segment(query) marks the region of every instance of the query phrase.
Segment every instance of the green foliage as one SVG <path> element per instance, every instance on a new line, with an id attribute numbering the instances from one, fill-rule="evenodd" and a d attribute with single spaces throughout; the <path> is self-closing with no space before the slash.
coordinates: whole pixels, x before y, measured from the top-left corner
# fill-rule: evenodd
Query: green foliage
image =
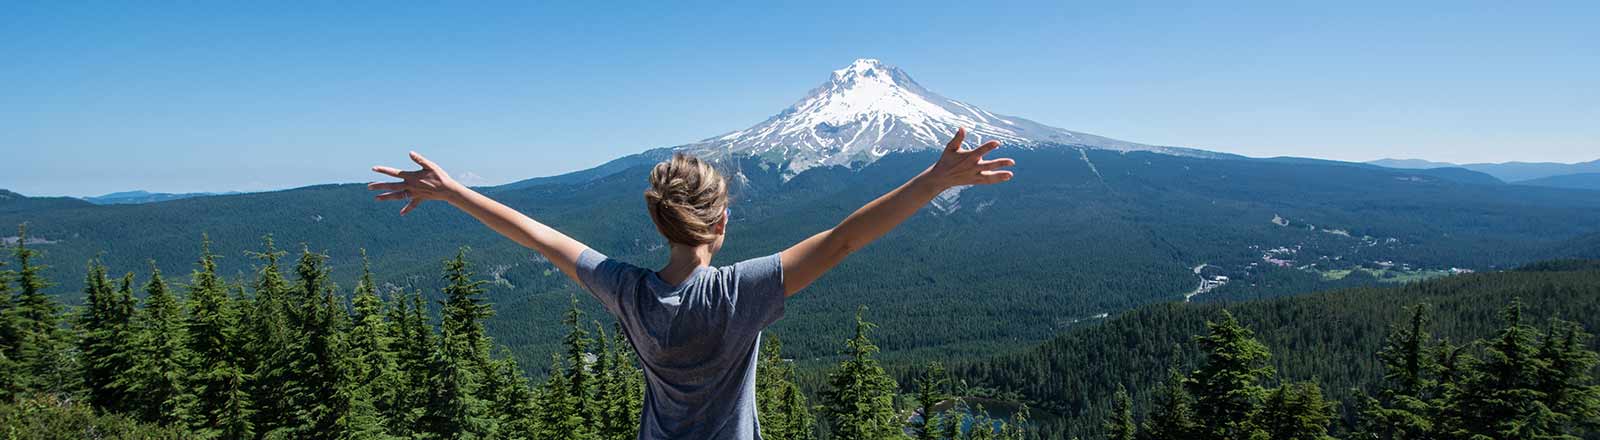
<path id="1" fill-rule="evenodd" d="M 1244 327 L 1227 311 L 1223 309 L 1219 322 L 1207 322 L 1208 334 L 1196 338 L 1197 345 L 1206 355 L 1204 365 L 1192 374 L 1188 383 L 1191 394 L 1196 397 L 1196 417 L 1204 422 L 1196 438 L 1208 440 L 1249 440 L 1259 436 L 1258 416 L 1265 393 L 1259 382 L 1275 374 L 1267 362 L 1270 355 L 1265 346 L 1255 339 L 1252 331 Z"/>
<path id="2" fill-rule="evenodd" d="M 135 314 L 134 319 L 136 354 L 133 368 L 124 372 L 124 385 L 132 396 L 130 400 L 133 413 L 142 420 L 162 424 L 176 423 L 187 389 L 185 383 L 190 355 L 187 349 L 188 335 L 183 323 L 183 311 L 177 299 L 171 293 L 159 270 L 152 265 L 150 277 L 144 287 L 145 295 L 144 304 Z"/>
<path id="3" fill-rule="evenodd" d="M 1383 401 L 1385 377 L 1390 372 L 1385 357 L 1405 358 L 1397 348 L 1377 357 L 1388 346 L 1401 345 L 1391 336 L 1406 331 L 1415 315 L 1413 306 L 1426 303 L 1435 324 L 1428 325 L 1423 363 L 1423 382 L 1434 384 L 1422 393 L 1422 404 L 1410 404 L 1411 412 L 1431 423 L 1463 430 L 1467 415 L 1447 406 L 1438 414 L 1427 413 L 1432 401 L 1464 398 L 1470 393 L 1476 364 L 1487 344 L 1442 343 L 1438 340 L 1465 341 L 1497 339 L 1504 329 L 1494 318 L 1511 298 L 1521 298 L 1529 316 L 1570 318 L 1584 328 L 1600 327 L 1600 270 L 1553 271 L 1543 270 L 1470 274 L 1396 286 L 1358 288 L 1227 305 L 1227 309 L 1241 323 L 1259 330 L 1255 337 L 1274 352 L 1267 364 L 1277 370 L 1279 381 L 1262 381 L 1267 386 L 1314 379 L 1325 390 L 1347 390 L 1329 395 L 1343 401 L 1340 407 L 1349 410 L 1330 428 L 1337 437 L 1363 427 L 1358 414 L 1374 406 L 1366 405 L 1366 396 Z M 1149 306 L 1064 333 L 1058 338 L 1034 348 L 980 362 L 951 364 L 956 376 L 995 396 L 1011 395 L 1061 418 L 1039 418 L 1040 431 L 1063 437 L 1099 438 L 1105 435 L 1099 424 L 1109 416 L 1109 397 L 1119 382 L 1134 390 L 1158 390 L 1170 375 L 1149 366 L 1175 364 L 1188 373 L 1201 363 L 1205 354 L 1186 341 L 1207 331 L 1206 322 L 1219 318 L 1221 305 L 1176 303 Z M 1151 402 L 1159 392 L 1137 392 L 1133 397 L 1138 408 L 1160 409 Z M 1579 338 L 1578 345 L 1594 350 L 1596 341 Z M 1384 403 L 1382 408 L 1392 410 L 1406 407 Z M 1541 326 L 1530 334 L 1549 333 Z M 1189 406 L 1195 413 L 1202 411 L 1198 404 Z M 1399 419 L 1409 415 L 1389 413 Z"/>
<path id="4" fill-rule="evenodd" d="M 21 365 L 14 360 L 20 348 L 20 326 L 17 315 L 18 311 L 14 304 L 11 291 L 11 283 L 14 273 L 4 269 L 8 263 L 0 260 L 0 402 L 8 402 L 18 393 L 22 392 L 22 379 L 25 373 L 21 369 Z"/>
<path id="5" fill-rule="evenodd" d="M 64 396 L 76 392 L 81 384 L 77 365 L 71 353 L 71 335 L 61 325 L 61 308 L 45 290 L 51 286 L 42 274 L 45 267 L 33 263 L 38 253 L 29 247 L 26 225 L 19 226 L 18 239 L 14 254 L 18 267 L 15 280 L 19 290 L 11 305 L 15 310 L 11 317 L 17 328 L 13 355 L 8 357 L 16 364 L 18 388 L 24 392 L 37 392 Z"/>
<path id="6" fill-rule="evenodd" d="M 1138 432 L 1140 440 L 1176 440 L 1192 438 L 1196 435 L 1198 426 L 1193 407 L 1193 399 L 1187 388 L 1187 379 L 1179 370 L 1175 364 L 1169 370 L 1167 379 L 1163 382 L 1152 400 L 1150 412 Z"/>
<path id="7" fill-rule="evenodd" d="M 1336 414 L 1332 403 L 1324 400 L 1320 387 L 1313 381 L 1294 384 L 1283 384 L 1269 393 L 1262 411 L 1260 424 L 1270 439 L 1293 440 L 1333 440 L 1328 434 L 1329 424 Z"/>
<path id="8" fill-rule="evenodd" d="M 563 340 L 565 347 L 565 361 L 569 368 L 563 374 L 567 375 L 567 385 L 570 389 L 554 394 L 570 399 L 572 410 L 581 417 L 592 413 L 589 403 L 594 395 L 594 385 L 590 368 L 589 352 L 592 342 L 584 327 L 588 322 L 578 304 L 576 296 L 571 296 L 569 308 L 561 322 L 568 328 L 568 333 Z M 591 423 L 585 422 L 581 431 L 573 431 L 577 436 L 589 435 L 593 433 L 595 426 Z M 552 370 L 549 374 L 558 374 L 558 370 Z M 593 421 L 592 417 L 586 420 Z"/>
<path id="9" fill-rule="evenodd" d="M 873 356 L 878 350 L 868 335 L 873 325 L 864 319 L 865 306 L 857 311 L 855 336 L 846 342 L 845 358 L 834 371 L 829 374 L 829 387 L 820 394 L 822 413 L 827 422 L 833 438 L 843 440 L 873 440 L 902 438 L 901 423 L 894 406 L 894 396 L 897 385 L 892 377 L 888 376 Z"/>
<path id="10" fill-rule="evenodd" d="M 1124 386 L 1118 385 L 1117 392 L 1113 397 L 1111 415 L 1104 423 L 1107 440 L 1134 440 L 1138 435 L 1133 413 L 1132 401 Z"/>
<path id="11" fill-rule="evenodd" d="M 442 317 L 441 328 L 443 334 L 452 336 L 446 338 L 445 344 L 459 344 L 462 355 L 466 361 L 473 362 L 475 367 L 481 367 L 487 364 L 489 357 L 489 341 L 484 329 L 484 321 L 494 315 L 483 297 L 485 281 L 472 279 L 474 275 L 470 270 L 465 256 L 468 249 L 462 247 L 454 258 L 445 262 L 444 279 L 447 283 L 444 289 L 445 299 L 441 313 Z"/>
<path id="12" fill-rule="evenodd" d="M 341 357 L 339 381 L 336 385 L 336 401 L 341 407 L 335 410 L 340 416 L 334 421 L 341 440 L 391 438 L 389 421 L 401 383 L 396 370 L 395 355 L 391 348 L 392 324 L 386 320 L 385 307 L 377 292 L 377 287 L 365 262 L 363 274 L 355 289 L 349 329 L 345 334 L 347 355 Z"/>
<path id="13" fill-rule="evenodd" d="M 938 438 L 938 429 L 935 417 L 935 407 L 940 403 L 950 397 L 946 389 L 949 383 L 949 379 L 942 365 L 932 361 L 914 381 L 916 392 L 917 411 L 911 424 L 910 429 L 915 439 L 920 440 L 934 440 Z"/>
<path id="14" fill-rule="evenodd" d="M 254 410 L 245 389 L 248 376 L 237 363 L 239 340 L 237 316 L 223 280 L 217 273 L 208 238 L 203 243 L 199 269 L 194 272 L 189 289 L 188 315 L 184 323 L 187 345 L 186 352 L 190 354 L 189 375 L 184 380 L 191 395 L 184 398 L 190 403 L 181 409 L 186 422 L 198 436 L 206 438 L 241 438 L 253 436 L 255 428 L 250 418 Z"/>
<path id="15" fill-rule="evenodd" d="M 645 385 L 642 371 L 636 366 L 638 361 L 620 325 L 616 326 L 608 343 L 602 327 L 596 322 L 598 341 L 602 344 L 595 370 L 600 376 L 590 420 L 597 420 L 596 432 L 599 438 L 610 440 L 625 440 L 638 438 L 639 425 L 635 419 L 642 409 L 642 391 Z M 799 395 L 798 387 L 791 387 L 800 400 L 781 400 L 780 406 L 771 411 L 783 414 L 792 419 L 799 416 L 793 415 L 792 411 L 799 411 L 805 421 L 803 426 L 809 435 L 810 416 L 805 406 L 803 395 Z M 767 391 L 758 384 L 758 393 Z M 791 411 L 782 411 L 786 404 Z M 784 437 L 772 436 L 767 438 L 779 439 Z"/>
<path id="16" fill-rule="evenodd" d="M 571 438 L 576 439 L 590 439 L 592 433 L 588 431 L 586 422 L 582 414 L 578 409 L 578 397 L 573 395 L 569 374 L 565 374 L 562 361 L 559 355 L 552 354 L 550 372 L 546 381 L 536 394 L 537 430 L 533 438 L 550 440 Z"/>
<path id="17" fill-rule="evenodd" d="M 776 440 L 808 440 L 813 438 L 815 421 L 805 397 L 795 380 L 795 368 L 791 362 L 782 357 L 782 342 L 776 335 L 768 334 L 760 345 L 760 355 L 757 366 L 756 389 L 756 405 L 762 438 Z"/>
<path id="18" fill-rule="evenodd" d="M 102 413 L 81 402 L 42 396 L 0 402 L 0 439 L 61 440 L 99 439 L 110 440 L 169 440 L 188 439 L 193 437 L 181 429 L 142 422 L 126 415 Z"/>
<path id="19" fill-rule="evenodd" d="M 131 273 L 115 287 L 98 261 L 92 262 L 83 286 L 88 303 L 65 328 L 59 325 L 59 306 L 46 294 L 28 296 L 30 311 L 17 307 L 12 272 L 0 272 L 0 315 L 5 331 L 21 334 L 42 329 L 41 320 L 58 319 L 42 337 L 0 340 L 0 378 L 17 380 L 0 406 L 0 438 L 94 438 L 363 439 L 570 438 L 635 439 L 644 380 L 620 330 L 610 339 L 596 321 L 598 341 L 581 328 L 582 314 L 575 307 L 570 316 L 574 364 L 567 370 L 558 363 L 549 386 L 534 390 L 510 355 L 491 360 L 484 350 L 492 345 L 481 321 L 493 314 L 461 253 L 445 263 L 441 327 L 433 327 L 423 295 L 395 296 L 385 304 L 371 272 L 363 272 L 348 303 L 331 281 L 323 255 L 304 250 L 296 264 L 293 283 L 282 277 L 278 263 L 280 256 L 269 236 L 256 256 L 261 263 L 249 288 L 229 285 L 219 273 L 207 240 L 187 288 L 187 301 L 178 300 L 153 264 L 142 305 L 135 303 Z M 11 354 L 50 353 L 69 360 L 76 354 L 88 369 L 62 368 L 58 377 L 47 380 L 11 361 Z M 26 291 L 41 291 L 48 287 L 26 247 L 19 247 Z M 584 387 L 572 387 L 574 377 L 583 377 Z M 84 378 L 81 391 L 70 380 Z M 73 404 L 79 394 L 89 399 Z"/>

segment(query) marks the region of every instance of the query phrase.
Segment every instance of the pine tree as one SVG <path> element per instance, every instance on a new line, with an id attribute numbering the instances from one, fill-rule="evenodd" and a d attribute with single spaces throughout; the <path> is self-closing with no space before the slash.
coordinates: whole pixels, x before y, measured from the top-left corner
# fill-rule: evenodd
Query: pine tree
<path id="1" fill-rule="evenodd" d="M 1030 436 L 1030 411 L 1029 407 L 1026 403 L 1022 403 L 1009 423 L 1006 423 L 1002 432 L 1001 438 L 1005 440 L 1027 440 Z"/>
<path id="2" fill-rule="evenodd" d="M 137 307 L 137 300 L 134 295 L 135 275 L 130 272 L 124 274 L 111 305 L 112 333 L 108 339 L 109 346 L 108 355 L 104 360 L 111 375 L 111 383 L 117 403 L 108 406 L 114 411 L 126 412 L 131 409 L 128 405 L 131 401 L 132 394 L 127 385 L 131 378 L 128 372 L 135 367 L 139 353 L 136 329 L 133 322 Z"/>
<path id="3" fill-rule="evenodd" d="M 874 325 L 864 320 L 865 306 L 857 311 L 855 336 L 846 342 L 847 349 L 843 353 L 847 358 L 839 364 L 838 368 L 828 375 L 828 388 L 821 393 L 822 411 L 834 438 L 842 440 L 869 440 L 903 438 L 900 421 L 895 411 L 893 397 L 898 387 L 893 379 L 887 375 L 873 356 L 878 350 L 867 335 Z"/>
<path id="4" fill-rule="evenodd" d="M 433 327 L 429 321 L 424 299 L 419 291 L 409 296 L 396 298 L 397 305 L 393 312 L 397 318 L 396 361 L 403 383 L 396 397 L 396 402 L 387 417 L 395 429 L 390 432 L 402 436 L 411 436 L 422 428 L 421 419 L 429 398 L 429 386 L 432 381 L 433 353 L 438 350 Z"/>
<path id="5" fill-rule="evenodd" d="M 606 347 L 605 354 L 610 360 L 607 372 L 609 387 L 605 413 L 602 418 L 604 429 L 601 433 L 601 438 L 626 440 L 637 438 L 640 425 L 638 419 L 642 410 L 644 383 L 643 372 L 637 366 L 638 361 L 620 325 L 615 323 L 611 341 Z M 796 386 L 794 396 L 790 396 L 780 406 L 792 408 L 787 417 L 793 420 L 804 419 L 809 431 L 811 417 L 802 395 L 798 395 L 798 389 Z M 810 437 L 792 437 L 808 439 Z"/>
<path id="6" fill-rule="evenodd" d="M 482 322 L 492 316 L 493 312 L 482 297 L 485 291 L 482 286 L 487 281 L 475 280 L 465 258 L 466 248 L 461 248 L 454 258 L 446 261 L 444 279 L 447 284 L 444 291 L 445 299 L 441 311 L 441 333 L 455 335 L 456 339 L 465 344 L 463 355 L 480 367 L 488 364 L 489 344 Z"/>
<path id="7" fill-rule="evenodd" d="M 572 389 L 569 375 L 563 374 L 564 368 L 559 354 L 552 354 L 552 361 L 547 379 L 537 393 L 536 399 L 537 431 L 533 438 L 543 440 L 586 439 L 592 438 L 591 434 L 586 428 L 586 424 L 578 409 L 577 397 L 571 394 Z"/>
<path id="8" fill-rule="evenodd" d="M 290 335 L 285 308 L 290 292 L 289 282 L 283 276 L 280 262 L 285 253 L 276 249 L 272 235 L 263 236 L 263 251 L 249 254 L 263 264 L 257 268 L 256 277 L 251 286 L 253 294 L 249 304 L 241 304 L 241 314 L 249 318 L 241 322 L 244 331 L 240 338 L 243 346 L 239 358 L 239 365 L 251 374 L 253 380 L 249 381 L 249 394 L 256 407 L 256 412 L 252 420 L 264 437 L 282 437 L 288 435 L 287 426 L 292 417 L 289 396 L 290 387 L 294 385 L 293 376 L 297 374 L 291 365 L 297 354 L 290 351 Z"/>
<path id="9" fill-rule="evenodd" d="M 494 368 L 488 380 L 496 385 L 489 387 L 495 390 L 490 401 L 490 414 L 498 423 L 500 437 L 505 438 L 524 439 L 531 438 L 537 433 L 536 412 L 533 391 L 527 380 L 523 375 L 509 352 L 502 348 L 501 358 L 493 362 Z"/>
<path id="10" fill-rule="evenodd" d="M 1515 299 L 1502 314 L 1507 326 L 1483 348 L 1485 357 L 1477 367 L 1477 374 L 1468 377 L 1460 403 L 1467 432 L 1473 435 L 1504 439 L 1529 439 L 1543 437 L 1555 432 L 1556 415 L 1540 401 L 1545 397 L 1538 389 L 1540 376 L 1548 367 L 1537 357 L 1538 349 L 1536 330 L 1522 321 L 1522 302 Z"/>
<path id="11" fill-rule="evenodd" d="M 943 391 L 948 382 L 948 378 L 942 366 L 936 362 L 930 362 L 914 380 L 916 390 L 917 412 L 910 426 L 913 437 L 918 440 L 933 440 L 937 438 L 937 427 L 934 414 L 935 406 L 948 397 Z"/>
<path id="12" fill-rule="evenodd" d="M 322 278 L 317 282 L 304 282 L 304 286 L 323 285 L 320 291 L 307 290 L 299 293 L 314 298 L 302 322 L 298 349 L 303 351 L 296 366 L 300 380 L 297 395 L 297 404 L 295 420 L 296 432 L 303 438 L 326 438 L 336 431 L 335 426 L 351 409 L 349 400 L 340 398 L 340 386 L 344 376 L 343 370 L 349 364 L 345 336 L 349 326 L 347 322 L 349 315 L 331 282 L 325 266 L 326 255 L 307 253 L 301 260 L 309 263 L 310 268 L 296 270 L 301 276 Z"/>
<path id="13" fill-rule="evenodd" d="M 996 422 L 984 408 L 981 404 L 977 404 L 971 409 L 972 417 L 972 425 L 967 434 L 967 439 L 972 440 L 995 440 L 996 434 L 995 426 Z"/>
<path id="14" fill-rule="evenodd" d="M 962 427 L 966 414 L 966 405 L 958 400 L 955 405 L 943 412 L 939 418 L 940 422 L 940 434 L 938 438 L 945 440 L 960 440 L 962 432 Z"/>
<path id="15" fill-rule="evenodd" d="M 75 327 L 80 333 L 78 342 L 83 364 L 83 381 L 90 405 L 104 410 L 119 411 L 127 396 L 122 387 L 116 385 L 118 375 L 132 366 L 128 364 L 128 325 L 132 315 L 131 298 L 131 276 L 124 278 L 121 291 L 115 290 L 107 277 L 105 265 L 91 259 L 86 274 L 84 290 L 85 305 L 81 310 Z"/>
<path id="16" fill-rule="evenodd" d="M 442 305 L 441 340 L 429 363 L 428 400 L 419 421 L 419 434 L 436 436 L 434 438 L 481 438 L 494 432 L 497 426 L 489 411 L 486 397 L 478 394 L 480 382 L 479 373 L 491 370 L 487 349 L 489 343 L 481 322 L 493 313 L 481 297 L 483 281 L 474 279 L 465 259 L 465 248 L 454 258 L 445 262 L 446 298 Z"/>
<path id="17" fill-rule="evenodd" d="M 636 419 L 638 414 L 633 403 L 639 391 L 632 387 L 637 371 L 631 358 L 625 356 L 626 344 L 618 328 L 616 338 L 609 338 L 603 326 L 598 322 L 593 322 L 596 329 L 595 343 L 599 344 L 593 368 L 595 382 L 593 402 L 589 407 L 590 411 L 586 416 L 594 426 L 596 436 L 601 439 L 629 439 L 637 437 L 638 424 Z"/>
<path id="18" fill-rule="evenodd" d="M 347 432 L 368 432 L 368 425 L 381 429 L 389 425 L 386 416 L 392 414 L 400 382 L 397 378 L 395 355 L 391 347 L 392 323 L 387 320 L 386 309 L 379 295 L 370 270 L 370 266 L 363 250 L 362 275 L 356 287 L 352 303 L 351 325 L 347 335 L 345 363 L 341 368 L 340 398 L 354 414 L 346 415 L 341 429 Z M 358 434 L 359 438 L 375 438 L 373 434 Z"/>
<path id="19" fill-rule="evenodd" d="M 0 260 L 0 401 L 9 402 L 22 390 L 22 376 L 21 365 L 15 361 L 19 347 L 20 328 L 17 318 L 18 311 L 15 307 L 10 286 L 15 273 L 5 268 L 8 263 Z"/>
<path id="20" fill-rule="evenodd" d="M 189 290 L 189 313 L 184 325 L 187 336 L 187 352 L 193 356 L 186 384 L 190 384 L 194 402 L 186 416 L 186 422 L 200 437 L 242 438 L 254 435 L 254 426 L 250 419 L 253 411 L 246 388 L 249 377 L 235 361 L 235 351 L 239 329 L 226 286 L 218 274 L 208 238 L 203 240 L 199 269 L 194 272 Z"/>
<path id="21" fill-rule="evenodd" d="M 131 406 L 142 420 L 163 424 L 174 424 L 181 412 L 187 390 L 185 382 L 188 371 L 187 332 L 184 327 L 182 307 L 169 290 L 158 268 L 151 262 L 150 277 L 144 287 L 145 294 L 144 305 L 135 314 L 133 322 L 136 352 L 132 368 L 123 372 L 123 383 L 118 384 L 127 389 L 131 396 Z"/>
<path id="22" fill-rule="evenodd" d="M 1437 391 L 1436 396 L 1428 402 L 1433 414 L 1432 429 L 1435 438 L 1453 440 L 1470 438 L 1469 419 L 1466 409 L 1470 391 L 1468 381 L 1477 375 L 1475 359 L 1465 352 L 1470 346 L 1457 346 L 1442 340 L 1435 351 L 1435 362 L 1438 366 Z"/>
<path id="23" fill-rule="evenodd" d="M 429 381 L 425 390 L 427 399 L 418 423 L 419 427 L 412 435 L 417 438 L 434 439 L 480 439 L 488 435 L 491 430 L 485 404 L 473 395 L 473 381 L 467 362 L 472 353 L 463 350 L 464 345 L 459 342 L 464 336 L 452 334 L 447 328 L 442 334 L 442 341 L 430 360 Z"/>
<path id="24" fill-rule="evenodd" d="M 1305 382 L 1293 385 L 1283 384 L 1269 394 L 1263 406 L 1260 425 L 1267 432 L 1268 438 L 1275 440 L 1329 440 L 1333 439 L 1327 433 L 1327 427 L 1333 416 L 1332 404 L 1324 400 L 1319 386 L 1314 382 Z"/>
<path id="25" fill-rule="evenodd" d="M 1593 373 L 1600 359 L 1594 351 L 1588 349 L 1591 337 L 1576 323 L 1557 321 L 1552 324 L 1538 355 L 1545 368 L 1540 377 L 1538 388 L 1544 397 L 1543 405 L 1558 415 L 1554 432 L 1561 435 L 1576 435 L 1580 433 L 1600 431 L 1600 388 Z"/>
<path id="26" fill-rule="evenodd" d="M 26 391 L 58 395 L 76 392 L 80 384 L 77 364 L 67 352 L 71 346 L 70 336 L 60 324 L 61 307 L 44 291 L 52 285 L 42 276 L 45 267 L 32 263 L 37 252 L 27 247 L 28 241 L 25 224 L 19 228 L 14 256 L 18 264 L 16 279 L 19 289 L 13 304 L 17 332 L 15 356 L 10 359 L 18 364 L 20 388 Z"/>
<path id="27" fill-rule="evenodd" d="M 1431 345 L 1433 341 L 1426 329 L 1428 322 L 1425 304 L 1411 307 L 1411 317 L 1406 326 L 1398 328 L 1391 333 L 1385 346 L 1378 355 L 1384 366 L 1385 372 L 1383 385 L 1376 398 L 1361 396 L 1362 402 L 1360 429 L 1362 434 L 1383 439 L 1423 439 L 1433 435 L 1436 412 L 1433 402 L 1437 386 L 1436 376 L 1440 373 L 1437 358 Z"/>
<path id="28" fill-rule="evenodd" d="M 760 355 L 757 368 L 757 411 L 763 438 L 778 440 L 811 439 L 814 420 L 810 413 L 804 396 L 794 381 L 794 367 L 781 357 L 782 343 L 776 335 L 767 335 L 760 345 Z"/>
<path id="29" fill-rule="evenodd" d="M 1106 432 L 1106 439 L 1111 440 L 1134 440 L 1138 434 L 1133 415 L 1132 401 L 1124 386 L 1119 384 L 1114 395 L 1110 414 L 1103 425 Z"/>
<path id="30" fill-rule="evenodd" d="M 567 394 L 573 397 L 576 406 L 573 410 L 581 417 L 585 417 L 586 426 L 591 432 L 595 428 L 593 419 L 586 416 L 592 413 L 588 403 L 593 400 L 594 386 L 589 360 L 591 356 L 589 350 L 592 342 L 587 331 L 583 327 L 587 322 L 582 311 L 578 306 L 576 295 L 570 297 L 569 307 L 562 321 L 568 328 L 568 332 L 563 341 L 566 353 L 566 363 L 571 367 L 566 372 L 570 389 Z"/>
<path id="31" fill-rule="evenodd" d="M 1153 400 L 1151 409 L 1140 429 L 1140 438 L 1146 440 L 1179 440 L 1193 438 L 1197 429 L 1192 406 L 1192 398 L 1186 389 L 1186 380 L 1175 363 L 1168 371 L 1168 377 Z"/>
<path id="32" fill-rule="evenodd" d="M 382 414 L 374 403 L 375 399 L 372 395 L 372 388 L 367 384 L 355 381 L 355 373 L 360 370 L 354 364 L 354 358 L 346 358 L 347 366 L 336 389 L 335 400 L 336 406 L 333 415 L 335 416 L 333 437 L 340 440 L 384 440 L 398 437 L 391 436 Z"/>
<path id="33" fill-rule="evenodd" d="M 1208 334 L 1195 339 L 1207 356 L 1203 367 L 1194 373 L 1188 383 L 1191 393 L 1196 399 L 1196 418 L 1200 428 L 1195 438 L 1205 440 L 1247 440 L 1258 437 L 1261 433 L 1256 421 L 1265 392 L 1259 384 L 1262 379 L 1273 375 L 1273 369 L 1266 364 L 1269 354 L 1265 346 L 1253 338 L 1253 332 L 1239 324 L 1232 314 L 1224 310 L 1220 322 L 1207 322 Z"/>

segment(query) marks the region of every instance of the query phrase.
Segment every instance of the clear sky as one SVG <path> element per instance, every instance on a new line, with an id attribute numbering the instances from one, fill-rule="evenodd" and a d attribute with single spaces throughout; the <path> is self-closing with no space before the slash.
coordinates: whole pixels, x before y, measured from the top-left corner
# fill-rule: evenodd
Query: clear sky
<path id="1" fill-rule="evenodd" d="M 1132 2 L 794 2 L 791 6 L 651 3 L 439 2 L 10 2 L 0 5 L 0 187 L 32 195 L 92 195 L 131 189 L 173 192 L 277 189 L 318 183 L 367 181 L 370 164 L 403 164 L 407 149 L 420 150 L 474 184 L 492 184 L 576 170 L 648 148 L 687 143 L 761 122 L 827 79 L 829 72 L 865 56 L 901 67 L 928 88 L 994 112 L 1025 117 L 1050 125 L 1144 143 L 1196 147 L 1255 156 L 1287 155 L 1352 160 L 1404 157 L 1456 162 L 1587 161 L 1600 154 L 1600 2 L 1183 2 L 1190 5 Z"/>

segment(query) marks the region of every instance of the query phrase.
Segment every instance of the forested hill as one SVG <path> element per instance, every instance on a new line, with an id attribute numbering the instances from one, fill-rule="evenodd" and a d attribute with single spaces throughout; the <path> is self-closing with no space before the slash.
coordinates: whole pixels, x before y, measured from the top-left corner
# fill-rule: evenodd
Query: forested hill
<path id="1" fill-rule="evenodd" d="M 1066 415 L 1062 429 L 1085 438 L 1100 438 L 1102 422 L 1111 412 L 1112 396 L 1119 385 L 1127 388 L 1142 412 L 1175 362 L 1183 372 L 1196 367 L 1202 355 L 1193 338 L 1207 332 L 1206 322 L 1217 320 L 1227 309 L 1268 348 L 1279 382 L 1315 380 L 1331 399 L 1348 400 L 1353 387 L 1372 394 L 1385 373 L 1378 354 L 1390 333 L 1409 318 L 1407 307 L 1424 304 L 1432 323 L 1424 330 L 1457 345 L 1492 336 L 1504 326 L 1500 311 L 1518 298 L 1525 304 L 1524 321 L 1543 333 L 1555 319 L 1574 321 L 1591 331 L 1600 327 L 1600 262 L 1571 260 L 1538 264 L 1514 271 L 1465 275 L 1393 287 L 1361 288 L 1238 304 L 1163 304 L 1144 307 L 1093 325 L 1074 330 L 1027 351 L 953 369 L 957 376 L 976 386 L 1017 393 L 1035 407 Z"/>
<path id="2" fill-rule="evenodd" d="M 1453 268 L 1492 270 L 1563 255 L 1570 239 L 1600 232 L 1600 192 L 1465 183 L 1424 173 L 1336 163 L 1212 159 L 1056 146 L 1000 149 L 999 154 L 1017 159 L 1016 178 L 1006 185 L 952 189 L 903 226 L 851 258 L 791 302 L 777 327 L 795 358 L 832 357 L 858 304 L 886 315 L 877 334 L 887 361 L 899 362 L 941 357 L 980 357 L 1044 340 L 1102 314 L 1115 314 L 1146 304 L 1182 300 L 1202 282 L 1222 275 L 1235 280 L 1213 297 L 1257 298 L 1306 292 L 1340 285 L 1409 280 L 1446 274 Z M 202 234 L 208 234 L 218 257 L 218 272 L 232 280 L 249 277 L 263 236 L 271 233 L 282 247 L 298 250 L 300 242 L 328 255 L 335 281 L 354 286 L 361 249 L 368 251 L 379 281 L 407 291 L 439 292 L 438 262 L 465 244 L 490 281 L 487 296 L 502 312 L 486 326 L 527 365 L 541 365 L 559 337 L 558 312 L 574 292 L 592 314 L 601 311 L 546 262 L 440 203 L 399 218 L 397 205 L 374 202 L 362 185 L 324 185 L 283 191 L 207 197 L 138 205 L 84 206 L 0 212 L 0 226 L 27 224 L 51 279 L 81 280 L 86 260 L 98 256 L 112 268 L 144 268 L 151 259 L 167 273 L 189 273 Z M 770 254 L 837 223 L 851 211 L 916 174 L 935 158 L 932 153 L 890 154 L 864 167 L 815 167 L 786 179 L 778 169 L 754 160 L 727 165 L 737 190 L 728 241 L 716 264 Z M 632 166 L 616 172 L 493 190 L 494 197 L 574 236 L 610 256 L 646 266 L 662 263 L 664 245 L 641 208 L 648 166 Z M 50 291 L 75 304 L 79 289 L 59 288 Z"/>
<path id="3" fill-rule="evenodd" d="M 89 206 L 89 202 L 68 197 L 30 197 L 0 188 L 0 213 L 15 213 L 29 211 L 36 211 Z"/>

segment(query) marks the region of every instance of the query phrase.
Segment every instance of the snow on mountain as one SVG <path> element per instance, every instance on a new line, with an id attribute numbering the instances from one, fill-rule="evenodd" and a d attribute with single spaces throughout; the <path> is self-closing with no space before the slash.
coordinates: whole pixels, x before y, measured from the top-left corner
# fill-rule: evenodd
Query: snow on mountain
<path id="1" fill-rule="evenodd" d="M 700 155 L 715 157 L 729 155 L 756 156 L 777 163 L 787 162 L 787 173 L 797 173 L 811 167 L 870 162 L 893 151 L 940 148 L 960 126 L 968 129 L 967 144 L 973 147 L 989 140 L 999 140 L 1011 146 L 1035 146 L 1053 144 L 1124 151 L 1152 151 L 1181 155 L 1195 155 L 1205 153 L 1197 150 L 1150 146 L 1052 127 L 1021 118 L 996 114 L 962 102 L 944 97 L 921 86 L 903 71 L 873 59 L 858 59 L 849 66 L 833 72 L 829 81 L 814 89 L 803 99 L 769 119 L 752 127 L 677 148 Z"/>

